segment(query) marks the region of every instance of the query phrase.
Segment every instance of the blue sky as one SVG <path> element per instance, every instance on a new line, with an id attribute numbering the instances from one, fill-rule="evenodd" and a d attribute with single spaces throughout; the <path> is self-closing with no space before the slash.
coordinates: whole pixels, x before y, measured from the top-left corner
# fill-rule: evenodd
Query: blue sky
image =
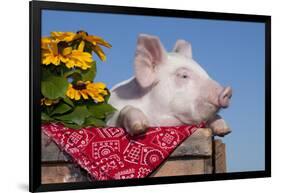
<path id="1" fill-rule="evenodd" d="M 265 108 L 264 104 L 265 98 L 264 72 L 265 60 L 264 55 L 265 43 L 264 39 L 265 27 L 263 23 L 241 22 L 179 18 L 175 18 L 144 16 L 134 16 L 111 14 L 58 11 L 43 10 L 42 19 L 42 36 L 48 36 L 51 31 L 73 31 L 84 30 L 91 34 L 100 36 L 112 44 L 112 49 L 104 49 L 108 58 L 107 62 L 102 62 L 97 58 L 98 71 L 96 81 L 102 81 L 106 83 L 109 88 L 121 81 L 127 79 L 133 75 L 133 62 L 138 34 L 143 33 L 159 36 L 163 44 L 167 50 L 171 50 L 174 44 L 177 39 L 184 39 L 191 42 L 193 50 L 193 57 L 209 74 L 213 78 L 223 85 L 231 85 L 234 92 L 230 108 L 224 110 L 220 113 L 231 127 L 233 132 L 222 139 L 227 144 L 227 166 L 228 172 L 247 171 L 264 170 L 264 141 L 265 121 L 264 116 Z"/>

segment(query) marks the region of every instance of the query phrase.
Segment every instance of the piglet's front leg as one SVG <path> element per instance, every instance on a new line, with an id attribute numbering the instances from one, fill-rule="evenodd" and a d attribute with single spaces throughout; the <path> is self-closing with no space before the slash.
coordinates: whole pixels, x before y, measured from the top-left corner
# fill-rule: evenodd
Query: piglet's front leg
<path id="1" fill-rule="evenodd" d="M 118 126 L 123 127 L 126 129 L 129 134 L 133 136 L 136 135 L 144 133 L 147 129 L 149 124 L 148 120 L 145 114 L 139 109 L 129 105 L 127 105 L 121 110 L 118 119 Z"/>
<path id="2" fill-rule="evenodd" d="M 231 129 L 230 129 L 225 121 L 221 116 L 217 115 L 214 118 L 208 121 L 208 125 L 212 130 L 214 135 L 216 135 L 222 137 L 230 133 L 231 133 Z"/>

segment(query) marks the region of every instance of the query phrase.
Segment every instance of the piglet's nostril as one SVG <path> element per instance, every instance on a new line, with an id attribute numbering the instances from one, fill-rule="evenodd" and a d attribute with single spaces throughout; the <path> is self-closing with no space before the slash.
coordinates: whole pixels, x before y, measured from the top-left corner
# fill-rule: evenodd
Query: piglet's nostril
<path id="1" fill-rule="evenodd" d="M 219 96 L 219 105 L 223 108 L 225 108 L 229 106 L 230 100 L 232 96 L 232 91 L 231 87 L 226 87 L 226 89 L 225 87 Z"/>
<path id="2" fill-rule="evenodd" d="M 224 93 L 222 97 L 230 99 L 232 96 L 232 92 L 231 91 L 228 91 L 224 92 Z"/>

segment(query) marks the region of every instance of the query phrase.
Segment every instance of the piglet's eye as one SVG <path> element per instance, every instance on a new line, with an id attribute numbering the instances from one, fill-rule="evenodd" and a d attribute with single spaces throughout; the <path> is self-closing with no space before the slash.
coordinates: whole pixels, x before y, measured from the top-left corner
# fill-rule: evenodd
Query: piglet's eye
<path id="1" fill-rule="evenodd" d="M 182 75 L 182 79 L 183 78 L 185 79 L 189 77 L 186 75 Z"/>

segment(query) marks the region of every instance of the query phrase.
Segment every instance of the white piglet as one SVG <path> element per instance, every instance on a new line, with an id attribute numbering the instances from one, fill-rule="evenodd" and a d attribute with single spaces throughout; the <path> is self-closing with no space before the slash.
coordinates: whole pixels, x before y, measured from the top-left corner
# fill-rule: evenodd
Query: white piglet
<path id="1" fill-rule="evenodd" d="M 217 114 L 220 109 L 228 107 L 233 90 L 229 87 L 223 87 L 215 81 L 211 79 L 204 69 L 192 58 L 192 52 L 191 45 L 187 42 L 183 40 L 178 40 L 175 45 L 173 51 L 168 53 L 164 48 L 158 37 L 142 34 L 138 38 L 134 64 L 135 72 L 135 76 L 114 86 L 111 91 L 111 95 L 109 103 L 114 106 L 117 110 L 112 116 L 108 118 L 107 123 L 110 126 L 118 126 L 123 127 L 132 135 L 136 135 L 145 132 L 149 126 L 174 126 L 188 124 L 197 124 L 205 121 L 212 130 L 215 135 L 223 136 L 230 133 L 230 129 L 222 118 Z"/>

